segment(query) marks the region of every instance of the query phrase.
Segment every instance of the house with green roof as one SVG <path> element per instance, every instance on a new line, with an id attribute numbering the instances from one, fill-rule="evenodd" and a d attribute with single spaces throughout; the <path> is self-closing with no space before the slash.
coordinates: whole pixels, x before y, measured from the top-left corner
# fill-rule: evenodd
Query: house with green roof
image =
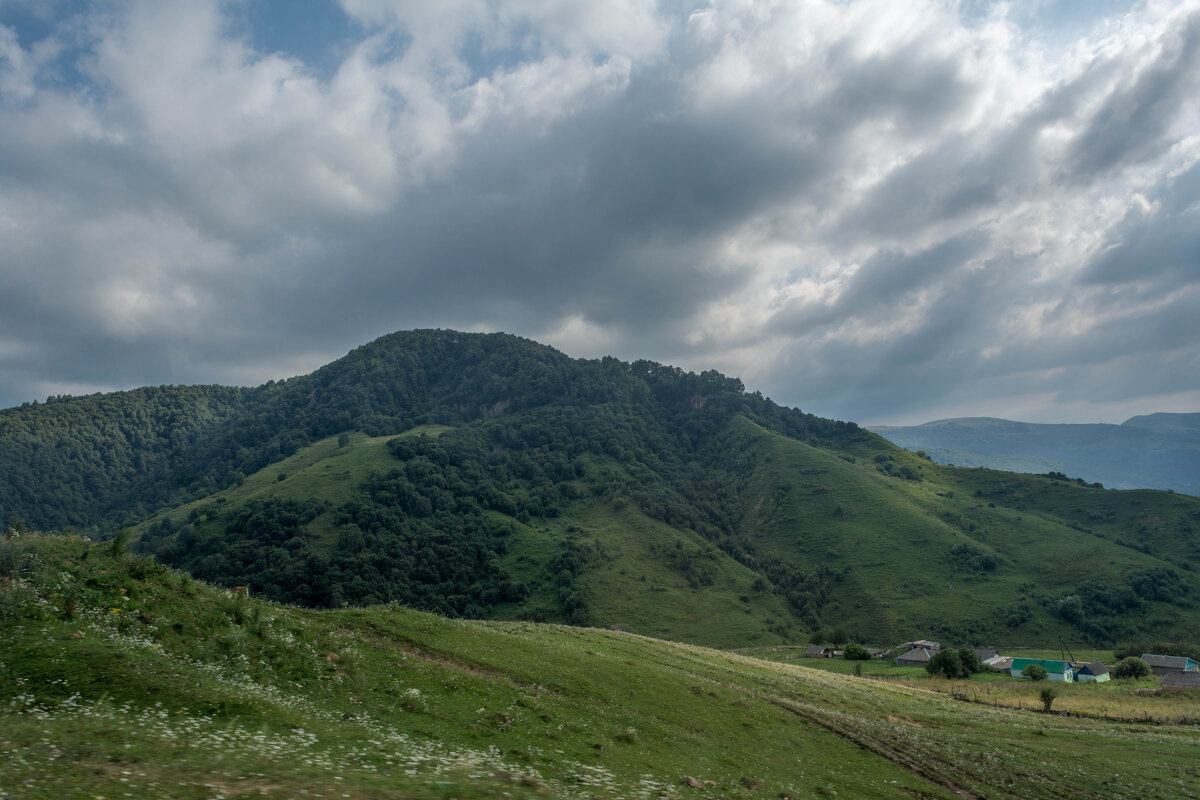
<path id="1" fill-rule="evenodd" d="M 1014 677 L 1025 677 L 1025 669 L 1032 664 L 1037 664 L 1046 669 L 1048 681 L 1072 682 L 1074 678 L 1074 668 L 1069 662 L 1057 660 L 1045 659 L 1014 658 L 1008 672 Z"/>

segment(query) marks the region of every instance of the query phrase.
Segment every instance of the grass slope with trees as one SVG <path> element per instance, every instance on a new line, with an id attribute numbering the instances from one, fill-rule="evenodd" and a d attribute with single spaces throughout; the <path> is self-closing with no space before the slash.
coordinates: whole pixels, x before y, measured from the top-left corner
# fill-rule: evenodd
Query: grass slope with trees
<path id="1" fill-rule="evenodd" d="M 1101 647 L 1132 638 L 1200 640 L 1198 589 L 1200 499 L 1161 491 L 1114 492 L 1053 478 L 938 466 L 858 428 L 778 406 L 718 372 L 688 373 L 649 361 L 573 360 L 547 347 L 511 336 L 418 331 L 387 336 L 310 375 L 247 390 L 169 388 L 57 401 L 0 412 L 0 449 L 31 441 L 93 441 L 93 447 L 57 448 L 58 463 L 0 460 L 12 482 L 0 482 L 2 512 L 53 528 L 71 524 L 101 531 L 161 509 L 137 528 L 137 549 L 217 584 L 243 585 L 276 600 L 319 608 L 394 603 L 453 616 L 612 626 L 659 637 L 725 647 L 803 640 L 814 628 L 842 626 L 859 641 L 889 642 L 920 635 L 963 643 L 1050 644 L 1061 634 Z M 155 412 L 174 392 L 205 413 L 192 420 L 177 402 L 185 436 Z M 147 448 L 102 446 L 113 433 Z M 88 491 L 100 485 L 103 505 Z"/>
<path id="2" fill-rule="evenodd" d="M 10 798 L 67 797 L 248 798 L 252 797 L 493 798 L 802 798 L 1171 798 L 1189 795 L 1200 782 L 1196 726 L 1122 723 L 965 703 L 915 687 L 832 674 L 618 632 L 521 622 L 460 621 L 391 606 L 325 611 L 277 605 L 208 586 L 123 549 L 123 537 L 102 545 L 71 536 L 27 536 L 0 541 L 0 794 Z"/>

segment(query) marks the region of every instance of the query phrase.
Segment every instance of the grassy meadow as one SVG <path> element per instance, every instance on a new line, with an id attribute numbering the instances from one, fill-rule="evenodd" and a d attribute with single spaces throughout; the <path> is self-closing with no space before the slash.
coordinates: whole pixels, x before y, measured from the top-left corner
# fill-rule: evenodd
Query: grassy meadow
<path id="1" fill-rule="evenodd" d="M 0 796 L 8 798 L 233 798 L 237 797 L 462 798 L 576 797 L 581 798 L 915 798 L 1171 798 L 1185 796 L 1200 784 L 1200 725 L 1125 723 L 968 703 L 909 683 L 876 681 L 613 631 L 509 621 L 461 622 L 392 606 L 317 612 L 272 604 L 214 588 L 111 546 L 69 537 L 26 537 L 0 542 Z"/>

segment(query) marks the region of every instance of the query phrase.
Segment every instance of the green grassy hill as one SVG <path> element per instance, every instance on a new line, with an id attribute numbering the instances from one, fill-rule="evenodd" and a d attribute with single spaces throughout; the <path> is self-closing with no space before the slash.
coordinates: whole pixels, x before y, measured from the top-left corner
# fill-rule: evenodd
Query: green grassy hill
<path id="1" fill-rule="evenodd" d="M 574 797 L 903 798 L 1171 798 L 1185 796 L 1200 782 L 1196 727 L 1124 724 L 961 703 L 917 688 L 836 675 L 618 632 L 518 622 L 467 622 L 391 607 L 316 612 L 230 595 L 112 547 L 69 537 L 24 537 L 0 544 L 0 795 L 11 797 L 249 798 L 253 797 L 450 798 Z"/>
<path id="2" fill-rule="evenodd" d="M 1034 476 L 941 467 L 873 438 L 841 453 L 795 441 L 738 416 L 729 423 L 714 445 L 719 452 L 738 454 L 723 470 L 737 510 L 731 532 L 668 523 L 667 515 L 628 499 L 636 484 L 619 461 L 593 458 L 559 488 L 554 514 L 532 518 L 490 510 L 479 514 L 499 535 L 489 557 L 496 573 L 520 591 L 477 611 L 493 618 L 575 622 L 718 647 L 739 647 L 805 640 L 816 627 L 844 627 L 854 639 L 890 643 L 921 635 L 961 644 L 997 642 L 1012 646 L 1056 643 L 1060 634 L 1078 646 L 1150 638 L 1196 641 L 1200 636 L 1194 565 L 1198 546 L 1191 524 L 1200 519 L 1200 501 L 1163 492 L 1115 492 Z M 396 437 L 325 439 L 221 492 L 146 522 L 138 548 L 175 561 L 205 579 L 264 588 L 273 568 L 255 573 L 255 563 L 319 563 L 323 578 L 339 587 L 375 574 L 346 554 L 346 509 L 381 475 L 425 461 L 461 432 L 446 426 L 418 428 Z M 315 513 L 281 535 L 235 525 L 255 508 L 309 503 Z M 372 587 L 368 602 L 394 601 L 458 614 L 435 598 L 384 594 L 400 584 Z M 527 483 L 515 478 L 503 486 L 514 509 L 528 497 Z M 256 549 L 262 561 L 234 563 L 224 555 Z M 288 538 L 285 547 L 262 546 L 262 537 Z M 400 554 L 419 561 L 419 549 Z"/>
<path id="3" fill-rule="evenodd" d="M 0 518 L 25 519 L 31 527 L 58 528 L 69 521 L 100 539 L 136 521 L 136 549 L 221 586 L 245 585 L 273 600 L 315 608 L 396 604 L 450 616 L 616 627 L 648 635 L 723 648 L 803 641 L 816 629 L 844 629 L 854 638 L 880 641 L 932 638 L 958 644 L 1051 645 L 1062 635 L 1076 645 L 1108 646 L 1133 639 L 1200 641 L 1200 498 L 1149 491 L 1107 491 L 1070 480 L 939 466 L 858 427 L 783 408 L 716 371 L 696 374 L 647 361 L 579 360 L 516 336 L 414 330 L 384 337 L 311 374 L 246 390 L 172 387 L 54 401 L 0 412 Z"/>
<path id="4" fill-rule="evenodd" d="M 1197 638 L 1195 560 L 1200 554 L 1200 544 L 1193 527 L 1200 519 L 1200 503 L 1193 498 L 1154 491 L 1110 492 L 1037 476 L 940 466 L 903 451 L 877 452 L 853 460 L 800 444 L 742 422 L 730 447 L 756 457 L 756 468 L 744 494 L 744 535 L 759 543 L 759 551 L 799 565 L 819 565 L 837 576 L 824 616 L 873 641 L 901 641 L 915 630 L 960 643 L 1002 642 L 1013 645 L 1055 642 L 1059 635 L 1096 642 L 1150 635 L 1152 630 L 1189 641 Z M 899 477 L 906 470 L 918 480 Z"/>

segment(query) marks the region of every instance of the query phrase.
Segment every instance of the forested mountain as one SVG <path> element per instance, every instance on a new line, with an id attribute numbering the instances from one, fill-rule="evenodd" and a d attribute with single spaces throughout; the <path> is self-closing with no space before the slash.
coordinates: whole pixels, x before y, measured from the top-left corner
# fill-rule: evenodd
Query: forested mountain
<path id="1" fill-rule="evenodd" d="M 114 528 L 184 496 L 198 496 L 224 487 L 314 441 L 339 432 L 360 431 L 376 437 L 399 433 L 421 424 L 461 425 L 504 415 L 510 420 L 533 408 L 555 408 L 558 418 L 543 426 L 543 447 L 569 446 L 624 457 L 652 453 L 663 464 L 678 461 L 732 414 L 743 413 L 789 435 L 815 440 L 848 440 L 867 436 L 851 423 L 837 423 L 780 407 L 756 394 L 744 394 L 741 382 L 712 371 L 697 375 L 647 361 L 577 360 L 532 341 L 501 334 L 466 334 L 449 331 L 412 331 L 385 336 L 308 375 L 249 389 L 221 387 L 162 387 L 88 397 L 58 397 L 0 412 L 0 512 L 41 528 Z"/>
<path id="2" fill-rule="evenodd" d="M 1058 472 L 1119 489 L 1156 488 L 1200 495 L 1200 413 L 1186 414 L 1159 413 L 1131 418 L 1121 424 L 1037 424 L 990 418 L 966 418 L 942 420 L 917 426 L 880 427 L 871 429 L 896 444 L 913 451 L 923 450 L 940 463 L 1035 473 Z"/>
<path id="3" fill-rule="evenodd" d="M 135 521 L 163 506 L 184 499 L 188 485 L 179 477 L 196 472 L 192 461 L 195 451 L 262 395 L 264 390 L 206 386 L 145 388 L 132 391 L 79 397 L 50 397 L 46 401 L 0 411 L 0 511 L 3 520 L 16 519 L 41 529 L 113 527 L 117 524 Z M 216 488 L 215 482 L 189 488 Z"/>
<path id="4" fill-rule="evenodd" d="M 382 338 L 309 375 L 248 389 L 165 387 L 35 404 L 0 413 L 1 512 L 33 527 L 94 529 L 99 536 L 137 520 L 135 548 L 220 585 L 245 585 L 273 599 L 320 608 L 393 602 L 454 616 L 541 620 L 628 628 L 636 632 L 723 646 L 799 639 L 822 627 L 877 641 L 923 636 L 1026 643 L 1054 641 L 1060 632 L 1098 644 L 1139 636 L 1200 639 L 1197 608 L 1200 500 L 1161 492 L 1111 492 L 1063 480 L 938 466 L 859 428 L 779 406 L 715 371 L 696 374 L 648 361 L 580 360 L 518 337 L 416 330 Z"/>

